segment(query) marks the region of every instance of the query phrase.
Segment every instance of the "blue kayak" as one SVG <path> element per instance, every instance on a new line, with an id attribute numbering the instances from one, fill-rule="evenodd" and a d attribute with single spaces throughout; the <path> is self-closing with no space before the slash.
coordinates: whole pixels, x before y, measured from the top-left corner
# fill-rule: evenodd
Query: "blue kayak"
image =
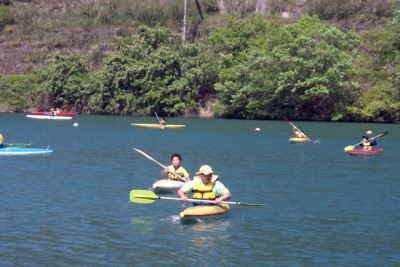
<path id="1" fill-rule="evenodd" d="M 0 148 L 0 155 L 28 155 L 43 154 L 52 153 L 53 151 L 53 149 L 47 148 L 35 148 L 15 147 L 2 147 L 4 148 Z"/>

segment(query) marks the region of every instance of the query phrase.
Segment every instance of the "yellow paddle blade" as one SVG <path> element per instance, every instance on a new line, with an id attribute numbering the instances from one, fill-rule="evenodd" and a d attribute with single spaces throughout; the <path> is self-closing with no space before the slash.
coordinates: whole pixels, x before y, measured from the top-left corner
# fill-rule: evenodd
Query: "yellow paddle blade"
<path id="1" fill-rule="evenodd" d="M 352 146 L 348 146 L 344 148 L 344 151 L 352 150 L 356 147 Z"/>
<path id="2" fill-rule="evenodd" d="M 130 195 L 130 201 L 135 203 L 148 204 L 155 202 L 155 200 L 159 199 L 159 197 L 151 191 L 145 190 L 131 190 Z"/>

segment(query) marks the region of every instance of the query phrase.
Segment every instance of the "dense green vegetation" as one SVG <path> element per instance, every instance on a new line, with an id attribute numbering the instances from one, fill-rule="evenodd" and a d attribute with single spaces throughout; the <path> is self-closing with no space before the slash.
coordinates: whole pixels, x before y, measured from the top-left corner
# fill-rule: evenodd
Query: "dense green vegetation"
<path id="1" fill-rule="evenodd" d="M 195 38 L 184 44 L 179 35 L 168 27 L 160 27 L 153 23 L 139 26 L 134 34 L 122 33 L 114 41 L 112 48 L 103 61 L 101 69 L 94 69 L 88 57 L 75 53 L 54 55 L 41 67 L 37 68 L 33 77 L 12 77 L 0 76 L 0 107 L 15 111 L 25 111 L 31 108 L 44 109 L 55 107 L 89 114 L 150 115 L 155 111 L 162 116 L 183 116 L 199 114 L 201 109 L 210 111 L 216 117 L 260 119 L 280 119 L 283 114 L 293 119 L 335 121 L 400 122 L 400 9 L 395 6 L 387 7 L 371 2 L 376 7 L 370 17 L 387 16 L 386 27 L 367 30 L 360 33 L 350 30 L 341 30 L 332 24 L 321 21 L 318 16 L 328 19 L 336 13 L 329 9 L 320 10 L 317 5 L 313 7 L 314 16 L 304 16 L 291 24 L 282 24 L 254 15 L 224 17 L 226 26 L 212 28 L 201 43 Z M 212 1 L 205 1 L 211 13 L 216 9 Z M 344 16 L 351 17 L 351 7 Z"/>

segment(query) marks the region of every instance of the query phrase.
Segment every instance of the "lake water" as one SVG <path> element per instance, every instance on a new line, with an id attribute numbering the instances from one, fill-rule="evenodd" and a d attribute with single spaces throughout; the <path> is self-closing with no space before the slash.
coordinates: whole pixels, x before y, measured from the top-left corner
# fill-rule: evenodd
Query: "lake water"
<path id="1" fill-rule="evenodd" d="M 292 128 L 286 121 L 254 121 L 214 119 L 169 118 L 167 123 L 187 125 L 180 129 L 151 129 L 131 127 L 131 122 L 156 123 L 155 117 L 77 116 L 70 121 L 53 121 L 29 119 L 23 114 L 1 113 L 0 118 L 0 131 L 7 142 L 33 142 L 35 147 L 51 147 L 55 151 L 49 155 L 27 156 L 0 156 L 0 257 L 2 266 L 281 266 L 400 266 L 400 250 L 400 125 L 388 124 L 293 122 L 297 127 L 302 127 L 311 139 L 319 139 L 319 144 L 292 144 L 288 142 Z M 172 200 L 158 200 L 151 204 L 137 204 L 129 201 L 129 192 L 133 189 L 149 189 L 154 181 L 161 178 L 159 165 L 134 151 L 133 147 L 142 150 L 164 165 L 169 165 L 171 154 L 177 152 L 183 156 L 182 166 L 193 176 L 202 164 L 209 164 L 232 193 L 232 201 L 269 204 L 258 207 L 232 205 L 230 214 L 222 218 L 203 220 L 193 224 L 182 224 L 178 219 L 179 211 L 191 205 Z M 350 156 L 344 153 L 343 147 L 358 143 L 367 130 L 372 130 L 374 136 L 388 129 L 389 134 L 376 141 L 386 152 L 377 156 Z M 80 127 L 72 127 L 76 121 Z"/>

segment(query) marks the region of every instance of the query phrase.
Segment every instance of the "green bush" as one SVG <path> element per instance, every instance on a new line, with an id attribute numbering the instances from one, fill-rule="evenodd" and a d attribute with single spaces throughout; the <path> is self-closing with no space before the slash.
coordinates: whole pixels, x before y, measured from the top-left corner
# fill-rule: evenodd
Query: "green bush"
<path id="1" fill-rule="evenodd" d="M 15 23 L 15 19 L 13 15 L 14 14 L 11 14 L 8 7 L 4 6 L 0 6 L 0 32 L 8 25 L 14 24 Z"/>

